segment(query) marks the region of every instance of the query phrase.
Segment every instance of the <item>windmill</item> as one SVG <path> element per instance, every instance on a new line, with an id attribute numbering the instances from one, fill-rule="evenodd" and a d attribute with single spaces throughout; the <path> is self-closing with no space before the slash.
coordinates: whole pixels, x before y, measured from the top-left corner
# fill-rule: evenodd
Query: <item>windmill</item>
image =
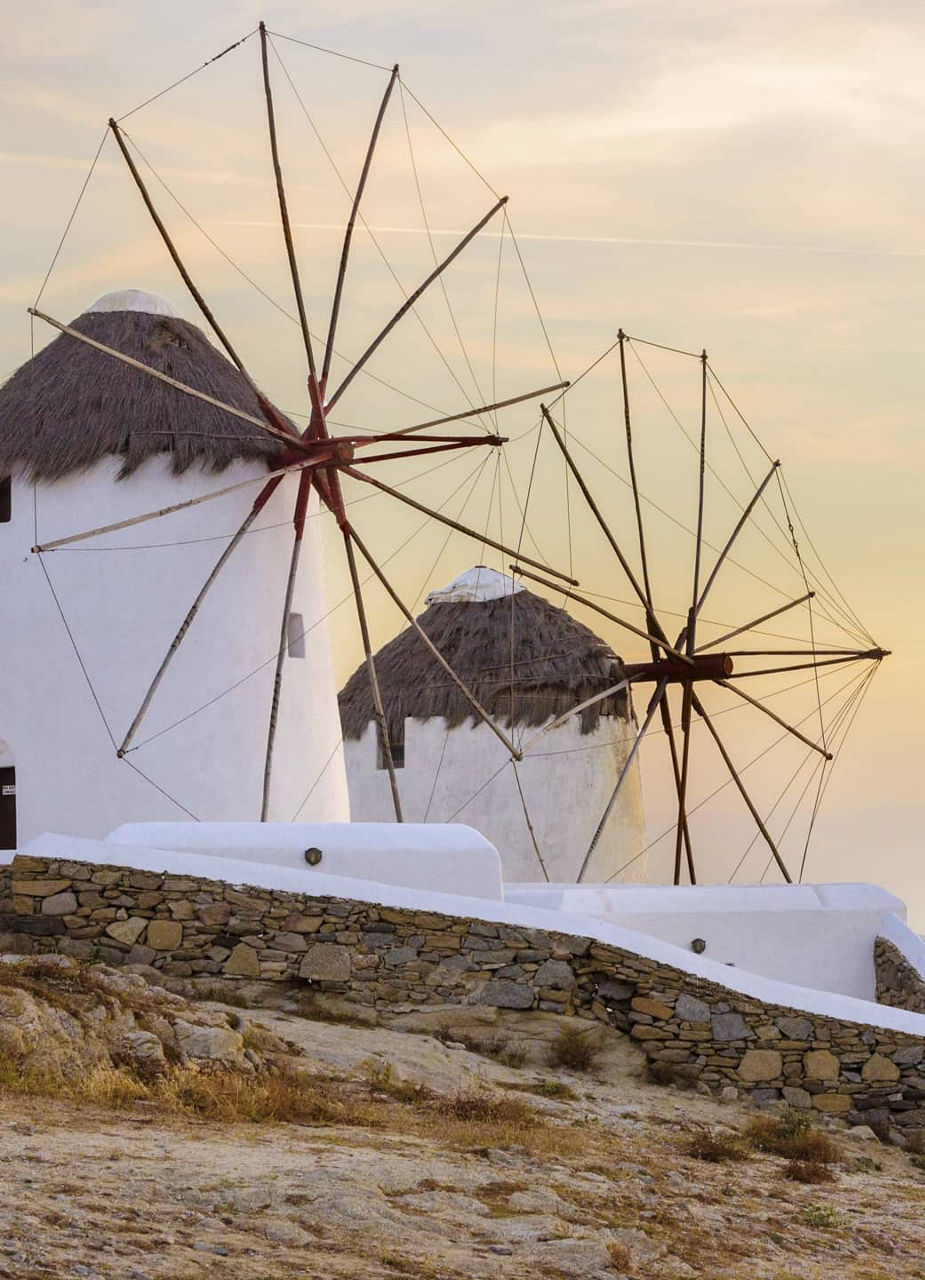
<path id="1" fill-rule="evenodd" d="M 372 477 L 365 467 L 385 461 L 504 444 L 497 434 L 434 434 L 433 428 L 447 427 L 563 389 L 565 381 L 392 431 L 332 436 L 327 420 L 357 376 L 428 289 L 436 283 L 492 219 L 503 211 L 507 197 L 499 198 L 442 259 L 379 330 L 336 387 L 329 385 L 353 237 L 382 124 L 400 74 L 397 65 L 391 69 L 369 141 L 344 232 L 323 354 L 316 358 L 316 343 L 309 328 L 281 160 L 268 54 L 269 34 L 261 22 L 259 36 L 267 128 L 282 231 L 307 368 L 308 425 L 300 434 L 260 391 L 232 341 L 192 277 L 154 201 L 119 123 L 111 118 L 108 126 L 146 209 L 187 290 L 228 357 L 252 390 L 261 417 L 209 395 L 33 307 L 30 313 L 108 360 L 115 360 L 263 432 L 280 446 L 265 483 L 199 588 L 115 749 L 120 760 L 127 756 L 172 662 L 191 631 L 205 600 L 286 475 L 299 476 L 291 519 L 293 534 L 284 594 L 280 609 L 279 641 L 265 747 L 261 820 L 268 817 L 283 674 L 290 641 L 289 624 L 311 494 L 333 515 L 341 532 L 362 641 L 381 728 L 384 724 L 358 564 L 358 553 L 478 716 L 491 725 L 515 758 L 520 754 L 434 647 L 387 578 L 375 555 L 349 519 L 343 496 L 342 477 L 372 485 L 452 529 L 510 556 L 519 551 L 452 519 Z M 160 519 L 230 492 L 228 487 L 33 546 L 39 556 L 151 520 Z M 401 800 L 386 734 L 386 754 L 396 820 L 402 821 Z M 529 560 L 538 569 L 548 569 L 541 561 Z"/>

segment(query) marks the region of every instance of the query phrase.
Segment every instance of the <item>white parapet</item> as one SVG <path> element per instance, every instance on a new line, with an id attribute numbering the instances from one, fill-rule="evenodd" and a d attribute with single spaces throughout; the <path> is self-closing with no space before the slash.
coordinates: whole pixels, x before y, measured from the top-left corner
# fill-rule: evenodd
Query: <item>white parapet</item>
<path id="1" fill-rule="evenodd" d="M 696 947 L 713 960 L 779 980 L 873 1001 L 875 992 L 874 941 L 886 928 L 914 940 L 915 936 L 905 925 L 905 904 L 891 893 L 873 884 L 656 886 L 652 885 L 520 885 L 507 885 L 505 896 L 508 901 L 596 919 L 634 930 L 690 950 Z"/>
<path id="2" fill-rule="evenodd" d="M 110 832 L 105 843 L 185 853 L 297 870 L 304 876 L 303 892 L 313 893 L 312 875 L 324 875 L 495 900 L 504 898 L 500 855 L 493 845 L 471 827 L 462 824 L 362 823 L 260 823 L 234 822 L 170 823 L 128 823 Z"/>

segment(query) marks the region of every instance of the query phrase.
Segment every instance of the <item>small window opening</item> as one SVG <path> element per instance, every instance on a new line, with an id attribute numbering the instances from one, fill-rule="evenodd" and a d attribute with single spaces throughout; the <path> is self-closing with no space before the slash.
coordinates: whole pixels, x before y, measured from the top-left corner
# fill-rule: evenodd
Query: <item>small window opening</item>
<path id="1" fill-rule="evenodd" d="M 11 511 L 12 481 L 10 476 L 0 478 L 0 523 L 10 522 L 11 518 Z"/>
<path id="2" fill-rule="evenodd" d="M 0 767 L 0 849 L 15 849 L 17 845 L 16 800 L 16 788 L 15 767 Z"/>
<path id="3" fill-rule="evenodd" d="M 288 615 L 287 628 L 287 645 L 289 658 L 305 658 L 306 654 L 305 635 L 305 629 L 302 613 L 292 612 Z"/>
<path id="4" fill-rule="evenodd" d="M 391 749 L 392 761 L 395 769 L 402 769 L 405 765 L 405 752 L 404 719 L 394 726 L 390 734 L 389 744 Z M 381 729 L 377 727 L 377 768 L 382 771 L 388 768 Z"/>

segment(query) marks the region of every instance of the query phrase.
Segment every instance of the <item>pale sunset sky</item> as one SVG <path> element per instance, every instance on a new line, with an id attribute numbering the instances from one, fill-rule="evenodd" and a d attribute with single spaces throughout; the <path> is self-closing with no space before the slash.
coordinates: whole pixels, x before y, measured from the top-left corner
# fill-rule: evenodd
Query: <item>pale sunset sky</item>
<path id="1" fill-rule="evenodd" d="M 923 750 L 925 743 L 925 601 L 923 587 L 925 444 L 920 420 L 925 279 L 925 11 L 920 4 L 850 0 L 468 0 L 322 0 L 318 3 L 106 0 L 3 2 L 0 276 L 0 378 L 30 356 L 28 314 L 111 114 L 119 118 L 265 21 L 271 32 L 283 154 L 311 322 L 321 333 L 347 204 L 318 136 L 352 188 L 390 65 L 400 62 L 403 87 L 391 101 L 363 210 L 404 289 L 415 287 L 433 265 L 421 204 L 439 257 L 504 193 L 546 332 L 540 328 L 506 224 L 494 221 L 421 306 L 443 358 L 410 316 L 371 369 L 447 413 L 580 373 L 614 340 L 617 330 L 710 357 L 712 367 L 785 475 L 814 546 L 868 632 L 891 653 L 871 684 L 832 772 L 807 858 L 806 880 L 874 880 L 905 898 L 917 928 L 925 929 Z M 304 412 L 304 360 L 295 327 L 238 275 L 186 218 L 175 197 L 233 261 L 284 307 L 292 308 L 266 151 L 257 39 L 122 121 L 131 140 L 168 189 L 148 175 L 194 274 L 240 343 L 254 376 L 283 409 Z M 689 526 L 696 516 L 696 457 L 670 415 L 699 431 L 698 362 L 635 344 L 629 365 L 657 600 L 676 613 L 687 608 L 691 553 L 671 516 Z M 169 296 L 189 319 L 199 319 L 149 225 L 110 137 L 41 300 L 44 309 L 67 322 L 105 291 L 132 286 Z M 466 455 L 408 491 L 515 542 L 536 440 L 536 404 L 499 417 L 510 466 Z M 537 464 L 527 523 L 542 553 L 599 595 L 626 600 L 629 591 L 546 442 Z M 568 428 L 582 441 L 580 461 L 615 530 L 634 544 L 628 492 L 606 467 L 626 471 L 616 369 L 611 358 L 566 398 Z M 375 500 L 357 512 L 410 602 L 481 558 L 502 570 L 508 562 L 434 533 L 400 547 L 418 524 Z M 736 546 L 743 564 L 710 602 L 716 624 L 747 622 L 802 589 L 758 528 Z M 736 517 L 722 483 L 743 503 L 752 491 L 731 439 L 759 478 L 764 457 L 726 402 L 731 438 L 711 402 L 706 536 L 720 546 Z M 402 300 L 365 231 L 357 236 L 338 348 L 356 355 Z M 343 402 L 341 421 L 379 429 L 437 416 L 369 381 Z M 702 832 L 713 877 L 725 880 L 745 848 L 740 806 L 728 787 Z M 668 809 L 653 742 L 641 756 L 652 838 Z M 331 617 L 341 681 L 362 656 L 347 609 Z M 748 775 L 768 808 L 800 755 Z M 642 657 L 638 643 L 597 616 L 578 613 L 627 657 Z M 396 633 L 401 620 L 371 593 L 377 645 Z M 729 730 L 738 759 L 768 740 L 762 726 Z M 328 602 L 341 599 L 344 571 L 329 533 Z M 815 687 L 792 696 L 777 709 L 796 721 L 815 707 Z M 698 798 L 720 779 L 714 760 L 693 777 Z M 853 668 L 821 687 L 850 697 Z M 281 36 L 341 51 L 362 62 L 329 57 Z M 738 879 L 759 879 L 765 860 L 756 855 Z M 779 630 L 804 638 L 804 616 Z M 422 102 L 461 151 L 435 130 Z M 36 323 L 37 346 L 52 332 Z"/>

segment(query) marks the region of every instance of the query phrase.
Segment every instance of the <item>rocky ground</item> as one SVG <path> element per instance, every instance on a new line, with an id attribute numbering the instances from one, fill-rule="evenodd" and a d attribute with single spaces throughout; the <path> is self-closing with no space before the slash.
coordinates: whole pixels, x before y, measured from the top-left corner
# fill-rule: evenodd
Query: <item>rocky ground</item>
<path id="1" fill-rule="evenodd" d="M 687 1153 L 698 1133 L 735 1142 L 757 1114 L 746 1106 L 645 1082 L 636 1048 L 618 1035 L 600 1043 L 593 1064 L 583 1072 L 547 1065 L 550 1024 L 525 1014 L 517 1053 L 508 1053 L 496 1027 L 455 1022 L 431 1035 L 409 1013 L 402 1027 L 372 1028 L 310 1018 L 296 1006 L 254 1011 L 160 993 L 128 975 L 31 965 L 0 967 L 0 1278 L 91 1277 L 104 1280 L 273 1280 L 278 1277 L 582 1278 L 779 1280 L 925 1278 L 925 1161 L 822 1119 L 839 1149 L 831 1183 L 805 1185 L 786 1179 L 782 1158 L 749 1150 L 742 1159 L 710 1163 Z M 311 1100 L 292 1124 L 255 1105 L 254 1083 L 280 1070 Z M 189 1081 L 214 1079 L 235 1103 L 224 1118 L 214 1096 L 205 1103 Z M 128 1087 L 115 1088 L 106 1055 Z"/>

